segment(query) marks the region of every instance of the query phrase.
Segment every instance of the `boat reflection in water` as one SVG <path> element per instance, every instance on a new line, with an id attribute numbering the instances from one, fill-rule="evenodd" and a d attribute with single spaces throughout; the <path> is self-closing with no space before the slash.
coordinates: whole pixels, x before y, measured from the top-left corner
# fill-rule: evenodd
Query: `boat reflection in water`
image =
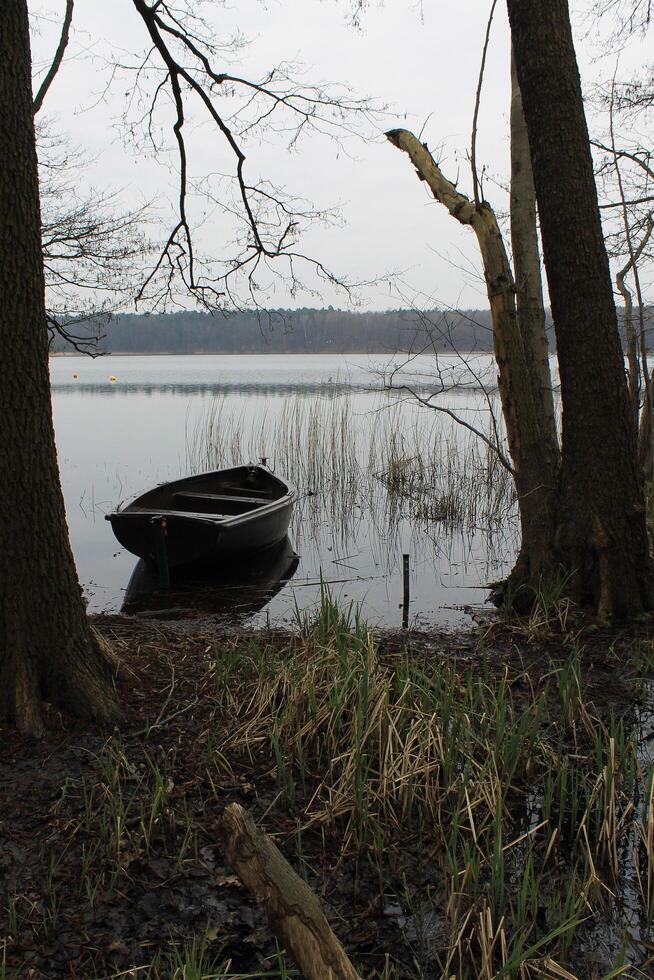
<path id="1" fill-rule="evenodd" d="M 246 557 L 223 561 L 220 568 L 199 566 L 171 570 L 171 584 L 168 590 L 161 590 L 156 569 L 142 559 L 136 564 L 128 584 L 121 612 L 128 614 L 149 614 L 169 619 L 202 618 L 208 616 L 235 621 L 246 619 L 262 610 L 296 572 L 299 560 L 287 536 L 282 542 L 271 548 L 254 553 Z"/>

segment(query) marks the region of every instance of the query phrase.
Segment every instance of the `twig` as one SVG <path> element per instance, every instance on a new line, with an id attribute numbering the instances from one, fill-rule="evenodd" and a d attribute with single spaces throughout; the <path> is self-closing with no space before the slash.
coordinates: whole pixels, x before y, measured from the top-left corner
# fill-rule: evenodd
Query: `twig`
<path id="1" fill-rule="evenodd" d="M 474 200 L 477 205 L 481 204 L 480 184 L 477 173 L 476 164 L 476 144 L 478 119 L 482 87 L 491 28 L 495 10 L 497 4 L 497 0 L 493 0 L 487 24 L 476 93 L 471 140 L 471 153 L 470 158 L 472 174 Z"/>

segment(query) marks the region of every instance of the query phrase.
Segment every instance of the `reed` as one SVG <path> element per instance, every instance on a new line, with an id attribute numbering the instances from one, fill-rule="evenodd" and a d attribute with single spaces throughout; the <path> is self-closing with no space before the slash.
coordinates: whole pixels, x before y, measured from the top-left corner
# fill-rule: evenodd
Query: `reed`
<path id="1" fill-rule="evenodd" d="M 91 759 L 93 772 L 65 783 L 51 810 L 61 836 L 46 842 L 41 893 L 20 892 L 10 883 L 4 894 L 6 949 L 25 931 L 50 944 L 63 922 L 103 920 L 105 901 L 128 901 L 140 867 L 164 855 L 171 877 L 204 860 L 201 846 L 216 840 L 214 820 L 225 800 L 243 792 L 264 826 L 333 909 L 344 881 L 349 889 L 343 906 L 357 909 L 357 927 L 389 906 L 400 910 L 372 969 L 343 920 L 334 921 L 363 977 L 393 980 L 499 978 L 649 976 L 654 945 L 654 785 L 651 742 L 651 701 L 616 700 L 601 692 L 593 665 L 599 648 L 580 633 L 538 650 L 535 665 L 524 646 L 500 656 L 496 647 L 456 656 L 421 651 L 409 636 L 395 643 L 371 630 L 355 604 L 339 605 L 323 583 L 320 606 L 314 615 L 298 610 L 295 630 L 207 636 L 196 645 L 187 703 L 173 703 L 174 681 L 160 689 L 163 706 L 147 733 L 113 736 Z M 188 932 L 163 937 L 120 977 L 237 978 L 216 930 L 203 922 L 194 942 Z M 621 675 L 633 674 L 637 690 L 647 692 L 648 640 L 641 640 L 630 650 L 613 646 L 606 654 Z M 261 976 L 293 976 L 281 952 L 261 969 Z M 112 977 L 95 961 L 79 975 Z M 158 632 L 145 651 L 148 664 L 162 640 Z M 63 906 L 73 878 L 75 909 Z M 588 951 L 602 953 L 603 965 L 584 957 Z M 175 677 L 184 677 L 177 646 Z M 171 731 L 157 724 L 171 718 Z M 509 647 L 517 635 L 507 629 Z"/>
<path id="2" fill-rule="evenodd" d="M 388 888 L 393 862 L 409 839 L 429 841 L 429 851 L 440 870 L 435 876 L 448 884 L 442 935 L 436 945 L 440 975 L 463 977 L 575 977 L 569 966 L 578 937 L 603 922 L 606 930 L 620 930 L 607 912 L 629 871 L 626 859 L 628 847 L 640 849 L 640 899 L 643 921 L 651 922 L 654 823 L 652 779 L 638 762 L 636 741 L 624 717 L 599 715 L 586 695 L 583 649 L 575 644 L 566 660 L 552 664 L 527 685 L 531 696 L 524 697 L 525 677 L 481 659 L 469 668 L 445 659 L 419 665 L 405 652 L 381 656 L 375 637 L 354 606 L 339 608 L 324 587 L 321 606 L 313 619 L 305 615 L 284 649 L 263 646 L 245 660 L 268 665 L 261 674 L 235 657 L 220 657 L 228 672 L 215 681 L 216 705 L 229 724 L 215 767 L 222 773 L 222 758 L 260 770 L 269 758 L 279 805 L 295 815 L 302 833 L 339 833 L 342 860 L 365 859 L 376 867 L 381 890 Z M 636 811 L 638 798 L 648 801 Z"/>
<path id="3" fill-rule="evenodd" d="M 287 399 L 281 410 L 250 417 L 234 409 L 223 399 L 214 401 L 188 439 L 189 466 L 197 470 L 244 464 L 265 456 L 305 493 L 313 492 L 307 512 L 310 519 L 318 509 L 346 520 L 358 506 L 366 505 L 384 521 L 399 515 L 421 523 L 439 523 L 454 527 L 477 524 L 489 525 L 510 520 L 515 516 L 515 497 L 512 479 L 498 459 L 476 436 L 445 423 L 439 414 L 381 395 L 373 408 L 358 411 L 355 395 L 317 398 L 310 402 L 303 399 Z"/>

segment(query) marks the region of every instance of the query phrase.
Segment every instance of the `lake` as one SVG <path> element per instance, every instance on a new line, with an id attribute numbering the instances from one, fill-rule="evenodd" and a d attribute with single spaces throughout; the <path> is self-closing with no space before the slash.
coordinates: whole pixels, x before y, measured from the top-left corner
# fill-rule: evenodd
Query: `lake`
<path id="1" fill-rule="evenodd" d="M 230 602 L 242 586 L 243 570 L 220 569 L 225 581 L 208 583 L 207 590 L 222 592 L 212 609 L 234 606 L 249 623 L 286 624 L 316 603 L 325 584 L 338 599 L 360 606 L 370 624 L 402 626 L 403 554 L 410 555 L 410 624 L 422 627 L 460 625 L 485 603 L 485 584 L 501 577 L 510 567 L 517 546 L 515 506 L 506 473 L 477 437 L 443 413 L 422 407 L 405 391 L 380 390 L 392 359 L 373 355 L 256 355 L 53 357 L 50 362 L 56 437 L 70 532 L 79 574 L 91 611 L 120 610 L 137 559 L 120 548 L 103 516 L 118 504 L 157 483 L 202 470 L 267 458 L 271 467 L 295 483 L 301 495 L 291 523 L 290 546 L 299 557 L 292 579 L 269 590 L 269 602 Z M 395 377 L 422 395 L 456 385 L 436 398 L 439 407 L 450 409 L 470 424 L 489 434 L 489 405 L 495 405 L 496 395 L 482 391 L 480 379 L 493 379 L 492 358 L 476 354 L 472 373 L 456 357 L 440 357 L 438 377 L 431 357 L 416 357 Z M 139 605 L 147 613 L 146 596 Z M 161 606 L 161 595 L 150 606 Z"/>

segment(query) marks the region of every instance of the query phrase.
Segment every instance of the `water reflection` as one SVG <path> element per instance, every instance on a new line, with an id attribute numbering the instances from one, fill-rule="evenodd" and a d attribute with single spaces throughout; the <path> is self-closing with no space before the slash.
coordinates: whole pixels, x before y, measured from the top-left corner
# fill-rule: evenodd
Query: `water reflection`
<path id="1" fill-rule="evenodd" d="M 288 537 L 281 544 L 241 560 L 233 561 L 221 569 L 202 567 L 171 570 L 171 588 L 165 591 L 160 588 L 156 569 L 143 560 L 138 561 L 129 580 L 121 612 L 132 614 L 154 612 L 160 618 L 162 613 L 177 619 L 213 616 L 225 621 L 239 621 L 259 613 L 295 574 L 299 563 L 299 559 Z"/>

